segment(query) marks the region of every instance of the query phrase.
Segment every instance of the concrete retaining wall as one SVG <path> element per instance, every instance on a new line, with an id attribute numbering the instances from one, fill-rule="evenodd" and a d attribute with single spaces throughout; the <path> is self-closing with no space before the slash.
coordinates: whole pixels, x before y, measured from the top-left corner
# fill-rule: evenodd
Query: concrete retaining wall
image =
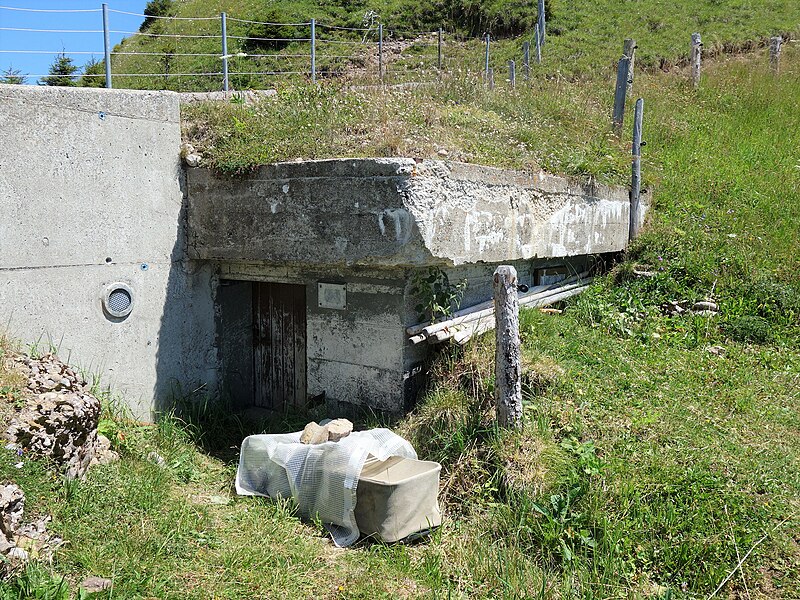
<path id="1" fill-rule="evenodd" d="M 0 212 L 0 323 L 12 336 L 45 350 L 52 344 L 63 358 L 102 377 L 102 382 L 120 393 L 136 415 L 145 419 L 168 398 L 178 381 L 184 390 L 200 385 L 213 385 L 216 372 L 210 268 L 188 262 L 185 249 L 183 173 L 179 160 L 180 130 L 178 97 L 175 93 L 0 85 Z M 133 310 L 127 318 L 116 319 L 104 313 L 100 299 L 108 283 L 125 282 L 133 292 Z"/>

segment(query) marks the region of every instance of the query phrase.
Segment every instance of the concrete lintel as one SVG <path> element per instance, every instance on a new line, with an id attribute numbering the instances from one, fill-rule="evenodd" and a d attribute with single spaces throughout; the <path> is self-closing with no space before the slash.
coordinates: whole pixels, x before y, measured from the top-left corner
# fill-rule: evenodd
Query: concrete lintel
<path id="1" fill-rule="evenodd" d="M 628 190 L 560 177 L 541 172 L 525 173 L 460 163 L 404 158 L 306 160 L 266 165 L 243 177 L 220 179 L 207 169 L 189 169 L 189 255 L 199 259 L 283 264 L 386 268 L 453 265 L 481 262 L 488 263 L 622 251 L 627 245 L 629 210 Z"/>

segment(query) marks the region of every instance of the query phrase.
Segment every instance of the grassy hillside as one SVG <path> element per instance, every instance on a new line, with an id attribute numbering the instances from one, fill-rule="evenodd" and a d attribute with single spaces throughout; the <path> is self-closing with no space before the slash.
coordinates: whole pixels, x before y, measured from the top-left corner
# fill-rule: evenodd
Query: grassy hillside
<path id="1" fill-rule="evenodd" d="M 421 456 L 443 462 L 441 497 L 448 519 L 430 541 L 412 546 L 371 544 L 336 553 L 317 525 L 300 522 L 285 503 L 234 497 L 231 486 L 236 464 L 230 449 L 250 430 L 298 429 L 305 416 L 283 423 L 240 423 L 222 411 L 194 412 L 190 427 L 167 414 L 157 426 L 145 426 L 119 418 L 106 426 L 123 461 L 94 470 L 85 483 L 67 483 L 52 477 L 34 460 L 15 470 L 16 456 L 0 455 L 3 478 L 19 482 L 29 493 L 29 512 L 53 514 L 52 528 L 69 541 L 51 565 L 36 563 L 0 584 L 0 597 L 67 598 L 54 592 L 93 574 L 113 577 L 116 589 L 98 597 L 151 598 L 372 598 L 387 597 L 520 598 L 708 598 L 722 585 L 717 598 L 796 598 L 800 583 L 800 338 L 800 292 L 796 275 L 800 173 L 800 60 L 793 50 L 779 79 L 767 72 L 760 54 L 709 66 L 700 92 L 689 90 L 679 74 L 655 74 L 639 82 L 648 93 L 647 168 L 659 182 L 651 221 L 626 262 L 558 316 L 524 310 L 521 326 L 525 361 L 525 431 L 519 436 L 500 433 L 492 426 L 492 336 L 485 336 L 463 350 L 444 351 L 432 367 L 432 387 L 415 412 L 393 427 L 413 441 Z M 689 302 L 712 296 L 722 312 L 713 318 L 665 312 L 666 301 Z M 13 402 L 20 380 L 0 371 L 2 395 Z M 635 262 L 658 274 L 638 279 L 631 270 Z M 165 470 L 146 458 L 154 449 L 167 460 Z M 563 120 L 578 105 L 565 102 Z"/>
<path id="2" fill-rule="evenodd" d="M 629 176 L 628 124 L 622 141 L 610 134 L 611 64 L 629 27 L 639 42 L 639 65 L 680 62 L 690 30 L 702 30 L 708 48 L 730 42 L 753 51 L 706 62 L 700 90 L 692 90 L 682 67 L 636 73 L 635 94 L 645 99 L 644 172 L 656 202 L 644 231 L 620 265 L 557 315 L 523 310 L 521 327 L 525 365 L 525 431 L 517 436 L 497 431 L 492 424 L 493 336 L 483 336 L 464 349 L 444 349 L 431 366 L 432 385 L 415 411 L 392 427 L 412 441 L 422 457 L 443 463 L 441 498 L 447 521 L 428 542 L 409 546 L 366 543 L 345 552 L 335 551 L 318 526 L 298 521 L 289 504 L 234 496 L 235 446 L 249 431 L 299 429 L 307 415 L 283 422 L 242 423 L 221 410 L 200 410 L 147 427 L 107 411 L 105 426 L 123 460 L 92 471 L 86 482 L 63 482 L 34 459 L 15 469 L 16 456 L 0 454 L 2 478 L 20 483 L 29 495 L 26 512 L 53 514 L 52 528 L 69 541 L 50 564 L 38 562 L 0 582 L 0 598 L 65 598 L 87 574 L 113 577 L 116 587 L 99 598 L 655 598 L 797 598 L 800 587 L 800 263 L 800 50 L 788 42 L 779 78 L 769 72 L 764 49 L 754 39 L 776 31 L 798 29 L 797 2 L 674 2 L 593 2 L 553 3 L 551 60 L 531 84 L 510 92 L 502 82 L 490 92 L 471 73 L 453 73 L 435 87 L 385 91 L 347 89 L 343 84 L 280 86 L 278 96 L 253 105 L 220 102 L 185 109 L 185 134 L 213 166 L 231 173 L 264 162 L 302 157 L 385 155 L 436 156 L 520 168 L 541 168 L 623 184 Z M 719 304 L 719 316 L 674 314 L 670 302 L 685 305 L 708 298 Z M 174 5 L 180 15 L 211 14 L 238 3 L 186 1 Z M 19 399 L 21 381 L 0 363 L 0 395 L 7 403 Z M 412 15 L 398 2 L 380 6 L 413 27 L 435 24 L 422 12 Z M 327 5 L 316 16 L 352 25 L 358 10 Z M 270 6 L 302 21 L 310 6 L 277 2 Z M 264 18 L 260 2 L 241 2 L 244 18 Z M 165 457 L 166 469 L 147 459 L 153 450 Z M 505 4 L 485 3 L 486 11 L 505 10 Z M 518 47 L 520 39 L 509 39 L 500 51 Z"/>
<path id="3" fill-rule="evenodd" d="M 377 74 L 377 22 L 385 23 L 387 42 L 398 42 L 396 48 L 386 48 L 389 80 L 431 80 L 436 62 L 436 36 L 418 36 L 416 32 L 445 29 L 444 63 L 447 71 L 483 69 L 483 43 L 479 38 L 488 32 L 498 41 L 493 47 L 492 63 L 499 72 L 512 57 L 521 62 L 521 42 L 533 39 L 532 26 L 536 18 L 535 4 L 506 0 L 479 3 L 454 0 L 420 3 L 416 0 L 369 0 L 337 3 L 279 0 L 269 3 L 246 0 L 174 0 L 165 14 L 182 18 L 215 17 L 224 9 L 228 15 L 242 20 L 282 23 L 307 23 L 312 17 L 318 20 L 318 69 L 321 77 L 375 78 Z M 800 5 L 793 0 L 695 0 L 619 2 L 615 0 L 549 0 L 549 25 L 543 65 L 533 67 L 534 74 L 579 76 L 613 67 L 620 54 L 623 37 L 632 37 L 639 43 L 638 62 L 641 67 L 667 67 L 684 62 L 688 54 L 690 33 L 700 31 L 709 54 L 758 47 L 767 36 L 782 33 L 789 35 L 800 31 Z M 125 52 L 167 53 L 161 56 L 115 56 L 112 60 L 114 73 L 153 73 L 162 77 L 118 77 L 116 86 L 189 90 L 220 89 L 221 76 L 182 77 L 174 73 L 219 73 L 220 39 L 160 37 L 179 34 L 192 36 L 219 35 L 219 20 L 157 20 L 143 29 L 143 35 L 130 37 L 116 49 Z M 309 38 L 308 26 L 266 26 L 232 20 L 228 22 L 229 53 L 265 54 L 261 58 L 232 57 L 231 71 L 246 74 L 230 76 L 235 89 L 270 87 L 281 81 L 306 79 L 310 68 L 308 42 L 275 42 L 258 38 Z M 351 32 L 326 27 L 373 27 L 369 32 Z M 260 72 L 289 71 L 281 76 L 259 76 Z M 180 52 L 214 55 L 180 57 Z M 369 41 L 367 46 L 351 43 Z"/>

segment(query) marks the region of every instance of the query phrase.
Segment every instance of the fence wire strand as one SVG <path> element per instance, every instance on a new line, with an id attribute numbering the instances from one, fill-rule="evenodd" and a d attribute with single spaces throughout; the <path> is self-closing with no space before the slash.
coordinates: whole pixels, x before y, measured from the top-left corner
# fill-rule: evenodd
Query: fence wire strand
<path id="1" fill-rule="evenodd" d="M 147 19 L 179 20 L 186 21 L 200 21 L 204 20 L 209 21 L 211 20 L 218 21 L 220 17 L 186 17 L 168 16 L 150 15 L 108 8 L 108 12 L 111 13 L 121 14 L 140 17 Z M 101 9 L 94 9 L 95 11 L 99 11 Z"/>
<path id="2" fill-rule="evenodd" d="M 306 26 L 310 26 L 310 22 L 291 23 L 269 22 L 250 20 L 240 19 L 232 17 L 226 17 L 227 21 L 231 22 L 235 22 L 251 24 L 256 24 L 274 26 L 292 26 L 297 27 Z"/>
<path id="3" fill-rule="evenodd" d="M 324 62 L 316 67 L 316 75 L 323 77 L 378 74 L 378 65 L 365 64 L 364 57 L 377 52 L 379 23 L 361 27 L 339 26 L 316 22 L 317 32 L 313 37 L 267 37 L 240 35 L 250 30 L 246 25 L 307 28 L 312 22 L 283 23 L 226 17 L 227 22 L 233 26 L 233 35 L 225 35 L 232 45 L 224 57 L 221 44 L 218 52 L 180 52 L 182 40 L 223 40 L 221 28 L 215 34 L 210 26 L 200 28 L 201 33 L 180 33 L 179 22 L 221 23 L 221 16 L 201 17 L 187 17 L 152 15 L 109 8 L 107 12 L 145 19 L 157 19 L 167 24 L 173 20 L 172 33 L 115 29 L 45 29 L 21 27 L 0 27 L 0 31 L 53 34 L 115 34 L 123 36 L 175 40 L 171 45 L 176 52 L 132 51 L 123 46 L 120 50 L 110 50 L 109 56 L 118 58 L 132 56 L 152 57 L 150 61 L 141 63 L 143 69 L 150 71 L 172 68 L 179 72 L 113 73 L 111 77 L 140 78 L 163 78 L 218 77 L 224 75 L 220 61 L 226 60 L 244 70 L 227 72 L 229 76 L 310 76 L 312 67 L 302 70 L 311 52 L 300 53 L 294 48 L 292 53 L 266 52 L 273 49 L 269 44 L 282 45 L 315 43 L 323 52 L 316 55 L 316 59 Z M 429 64 L 436 65 L 436 57 L 423 54 L 408 56 L 400 54 L 387 62 L 384 57 L 383 74 L 409 77 L 415 72 L 427 72 Z M 438 42 L 425 36 L 436 36 L 440 31 L 418 31 L 383 28 L 384 43 L 403 40 L 411 47 L 435 47 Z M 78 51 L 12 50 L 0 50 L 0 54 L 34 54 L 103 56 L 104 51 Z M 103 9 L 34 9 L 0 6 L 0 11 L 6 10 L 35 13 L 100 13 Z M 169 85 L 174 89 L 185 89 L 198 85 L 179 81 Z M 76 74 L 75 79 L 106 77 L 101 73 Z M 256 43 L 255 54 L 244 51 L 246 44 Z M 210 60 L 186 61 L 180 57 L 192 57 Z M 448 39 L 457 41 L 461 37 L 450 33 Z M 272 69 L 268 71 L 252 70 L 260 66 Z M 118 68 L 129 70 L 122 59 Z M 26 75 L 31 78 L 41 78 L 49 75 Z M 251 59 L 240 62 L 235 62 L 237 58 Z M 198 72 L 184 72 L 197 67 Z M 481 38 L 462 38 L 466 41 Z M 258 48 L 260 41 L 266 47 Z M 323 53 L 327 48 L 332 54 Z"/>
<path id="4" fill-rule="evenodd" d="M 0 10 L 27 12 L 38 13 L 97 13 L 103 10 L 98 8 L 96 9 L 39 9 L 19 7 L 0 6 Z"/>
<path id="5" fill-rule="evenodd" d="M 37 33 L 103 33 L 103 29 L 97 30 L 83 30 L 61 29 L 46 29 L 28 28 L 6 27 L 0 27 L 0 31 L 32 32 Z"/>

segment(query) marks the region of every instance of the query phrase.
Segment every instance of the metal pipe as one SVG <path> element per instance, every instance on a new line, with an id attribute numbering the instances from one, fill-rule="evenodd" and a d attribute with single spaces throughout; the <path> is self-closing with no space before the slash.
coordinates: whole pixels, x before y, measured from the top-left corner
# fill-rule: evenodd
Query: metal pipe
<path id="1" fill-rule="evenodd" d="M 641 178 L 641 154 L 642 138 L 643 104 L 643 99 L 639 98 L 636 102 L 635 107 L 632 150 L 632 172 L 630 200 L 629 240 L 633 240 L 638 235 L 640 222 L 640 200 Z"/>
<path id="2" fill-rule="evenodd" d="M 545 0 L 538 0 L 538 27 L 540 34 L 540 41 L 541 45 L 544 45 L 546 36 L 545 34 L 546 26 L 546 19 Z"/>
<path id="3" fill-rule="evenodd" d="M 310 19 L 311 55 L 311 73 L 312 83 L 316 83 L 316 67 L 315 30 L 316 23 L 314 18 Z"/>
<path id="4" fill-rule="evenodd" d="M 485 40 L 485 76 L 488 81 L 489 71 L 489 67 L 490 45 L 490 36 L 487 32 Z"/>
<path id="5" fill-rule="evenodd" d="M 104 2 L 102 5 L 102 15 L 104 39 L 105 86 L 106 88 L 111 89 L 112 87 L 111 62 L 111 49 L 109 33 L 108 5 Z"/>
<path id="6" fill-rule="evenodd" d="M 526 41 L 523 44 L 523 60 L 524 76 L 526 80 L 529 80 L 530 74 L 530 42 Z"/>
<path id="7" fill-rule="evenodd" d="M 382 82 L 384 78 L 383 61 L 383 24 L 381 23 L 378 28 L 379 37 L 378 44 L 379 73 L 379 77 Z"/>
<path id="8" fill-rule="evenodd" d="M 442 67 L 442 49 L 443 35 L 442 28 L 438 28 L 438 70 L 441 71 Z"/>
<path id="9" fill-rule="evenodd" d="M 223 91 L 229 91 L 229 81 L 228 58 L 227 35 L 227 24 L 226 13 L 222 12 L 220 16 L 221 18 L 222 51 L 223 88 Z"/>

